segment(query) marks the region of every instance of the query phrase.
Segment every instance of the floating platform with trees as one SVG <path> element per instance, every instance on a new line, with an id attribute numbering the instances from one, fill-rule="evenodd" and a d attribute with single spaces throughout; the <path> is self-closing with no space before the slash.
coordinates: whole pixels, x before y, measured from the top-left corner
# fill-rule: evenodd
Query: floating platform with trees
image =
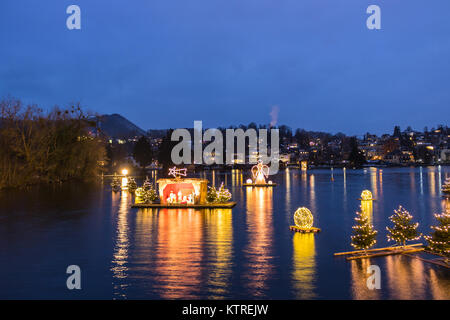
<path id="1" fill-rule="evenodd" d="M 208 180 L 195 178 L 180 178 L 187 175 L 187 169 L 178 169 L 174 167 L 169 169 L 169 174 L 175 178 L 160 179 L 157 181 L 159 186 L 158 192 L 153 189 L 150 182 L 147 180 L 141 188 L 137 188 L 135 192 L 136 200 L 131 208 L 195 208 L 199 209 L 214 208 L 233 208 L 237 202 L 230 201 L 232 196 L 228 189 L 222 184 L 218 190 L 214 186 L 208 187 Z"/>
<path id="2" fill-rule="evenodd" d="M 236 204 L 236 202 L 229 202 L 225 203 L 211 203 L 197 204 L 193 204 L 171 203 L 173 204 L 165 203 L 136 203 L 132 205 L 132 208 L 194 208 L 198 209 L 217 208 L 233 208 Z"/>
<path id="3" fill-rule="evenodd" d="M 352 260 L 370 258 L 385 256 L 391 255 L 406 254 L 419 252 L 424 250 L 422 242 L 417 244 L 414 244 L 402 246 L 394 246 L 381 248 L 362 250 L 357 250 L 345 252 L 334 253 L 334 256 L 348 256 L 345 260 Z"/>

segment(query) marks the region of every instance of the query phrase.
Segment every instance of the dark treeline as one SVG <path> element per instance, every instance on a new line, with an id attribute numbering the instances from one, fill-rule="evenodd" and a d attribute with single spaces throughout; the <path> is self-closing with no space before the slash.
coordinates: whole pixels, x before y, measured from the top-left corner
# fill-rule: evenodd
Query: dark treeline
<path id="1" fill-rule="evenodd" d="M 71 180 L 86 180 L 96 177 L 104 164 L 106 153 L 103 141 L 97 138 L 95 134 L 95 121 L 90 123 L 88 115 L 83 112 L 79 106 L 74 106 L 67 109 L 54 108 L 50 112 L 46 112 L 34 105 L 23 105 L 20 100 L 9 98 L 0 101 L 0 188 L 7 187 L 21 187 L 39 183 L 56 183 Z"/>

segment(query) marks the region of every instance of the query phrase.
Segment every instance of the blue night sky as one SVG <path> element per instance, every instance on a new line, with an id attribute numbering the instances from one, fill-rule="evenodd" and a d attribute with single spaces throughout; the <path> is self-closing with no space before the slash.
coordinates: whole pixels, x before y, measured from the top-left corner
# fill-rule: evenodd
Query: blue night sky
<path id="1" fill-rule="evenodd" d="M 419 130 L 442 123 L 447 124 L 450 114 L 450 0 L 421 1 L 415 0 L 213 0 L 77 1 L 54 0 L 48 1 L 0 0 L 0 97 L 13 96 L 48 109 L 56 104 L 63 106 L 79 101 L 87 109 L 100 113 L 120 113 L 144 129 L 192 127 L 194 120 L 203 120 L 205 128 L 252 122 L 269 124 L 271 109 L 279 108 L 278 123 L 297 128 L 354 134 L 392 132 L 394 125 L 399 124 L 403 129 L 408 125 Z M 366 8 L 371 4 L 380 5 L 382 12 L 382 30 L 374 31 L 366 29 Z M 66 9 L 72 3 L 81 7 L 82 29 L 70 31 L 66 27 Z"/>

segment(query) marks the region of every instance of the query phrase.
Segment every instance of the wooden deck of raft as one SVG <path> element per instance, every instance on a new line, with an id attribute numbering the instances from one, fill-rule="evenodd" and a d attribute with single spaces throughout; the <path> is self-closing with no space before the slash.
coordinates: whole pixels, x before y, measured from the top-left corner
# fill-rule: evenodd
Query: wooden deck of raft
<path id="1" fill-rule="evenodd" d="M 422 247 L 422 243 L 417 243 L 419 244 L 414 244 L 403 246 L 388 247 L 364 250 L 358 250 L 346 252 L 334 253 L 334 256 L 343 256 L 347 255 L 350 257 L 346 257 L 346 260 L 353 260 L 369 258 L 401 254 L 407 254 L 419 252 L 424 251 L 424 248 Z"/>
<path id="2" fill-rule="evenodd" d="M 275 183 L 267 184 L 269 183 L 265 184 L 258 184 L 248 183 L 244 183 L 243 186 L 246 187 L 274 187 L 278 185 Z"/>
<path id="3" fill-rule="evenodd" d="M 321 229 L 313 227 L 306 229 L 300 228 L 296 226 L 290 226 L 290 230 L 293 231 L 303 233 L 317 233 L 321 231 Z"/>

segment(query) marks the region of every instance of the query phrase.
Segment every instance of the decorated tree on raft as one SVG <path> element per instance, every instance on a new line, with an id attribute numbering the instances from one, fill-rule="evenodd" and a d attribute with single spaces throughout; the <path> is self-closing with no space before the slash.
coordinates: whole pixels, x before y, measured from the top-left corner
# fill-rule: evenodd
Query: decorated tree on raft
<path id="1" fill-rule="evenodd" d="M 209 203 L 213 203 L 217 201 L 217 191 L 215 187 L 213 186 L 209 187 L 208 186 L 208 190 L 206 196 L 206 201 Z"/>
<path id="2" fill-rule="evenodd" d="M 430 236 L 425 236 L 428 243 L 427 249 L 435 253 L 443 255 L 446 263 L 449 263 L 450 251 L 450 235 L 449 231 L 450 219 L 450 212 L 446 212 L 448 213 L 436 214 L 435 213 L 435 217 L 440 224 L 436 226 L 431 226 L 432 231 Z"/>
<path id="3" fill-rule="evenodd" d="M 145 190 L 150 190 L 152 187 L 152 185 L 147 175 L 146 178 L 143 184 L 142 188 Z"/>
<path id="4" fill-rule="evenodd" d="M 121 188 L 121 183 L 119 178 L 115 173 L 113 179 L 111 183 L 112 190 L 116 192 L 120 190 Z"/>
<path id="5" fill-rule="evenodd" d="M 147 190 L 143 189 L 142 193 L 141 198 L 144 203 L 151 203 L 156 200 L 157 200 L 158 196 L 156 191 L 151 186 L 150 189 Z"/>
<path id="6" fill-rule="evenodd" d="M 374 230 L 373 225 L 370 223 L 368 215 L 362 211 L 357 211 L 355 219 L 356 224 L 352 227 L 353 229 L 351 239 L 351 245 L 355 248 L 361 250 L 361 249 L 365 251 L 370 248 L 374 246 L 376 242 L 376 236 L 378 232 Z"/>
<path id="7" fill-rule="evenodd" d="M 209 203 L 224 203 L 228 202 L 231 198 L 232 196 L 228 189 L 224 187 L 224 186 L 223 182 L 218 190 L 213 186 L 208 188 L 208 191 L 206 197 L 206 201 Z"/>
<path id="8" fill-rule="evenodd" d="M 128 181 L 127 186 L 128 190 L 133 193 L 137 188 L 137 184 L 134 178 L 130 177 Z"/>
<path id="9" fill-rule="evenodd" d="M 232 195 L 227 188 L 224 187 L 224 184 L 223 181 L 218 191 L 217 192 L 217 203 L 225 203 L 231 200 Z"/>
<path id="10" fill-rule="evenodd" d="M 395 241 L 399 245 L 405 246 L 407 241 L 411 241 L 420 239 L 421 235 L 417 230 L 419 223 L 415 223 L 412 221 L 413 217 L 409 213 L 408 211 L 401 206 L 396 210 L 393 211 L 396 213 L 389 218 L 393 223 L 395 225 L 391 228 L 388 227 L 386 228 L 388 232 L 387 237 L 388 241 Z"/>

